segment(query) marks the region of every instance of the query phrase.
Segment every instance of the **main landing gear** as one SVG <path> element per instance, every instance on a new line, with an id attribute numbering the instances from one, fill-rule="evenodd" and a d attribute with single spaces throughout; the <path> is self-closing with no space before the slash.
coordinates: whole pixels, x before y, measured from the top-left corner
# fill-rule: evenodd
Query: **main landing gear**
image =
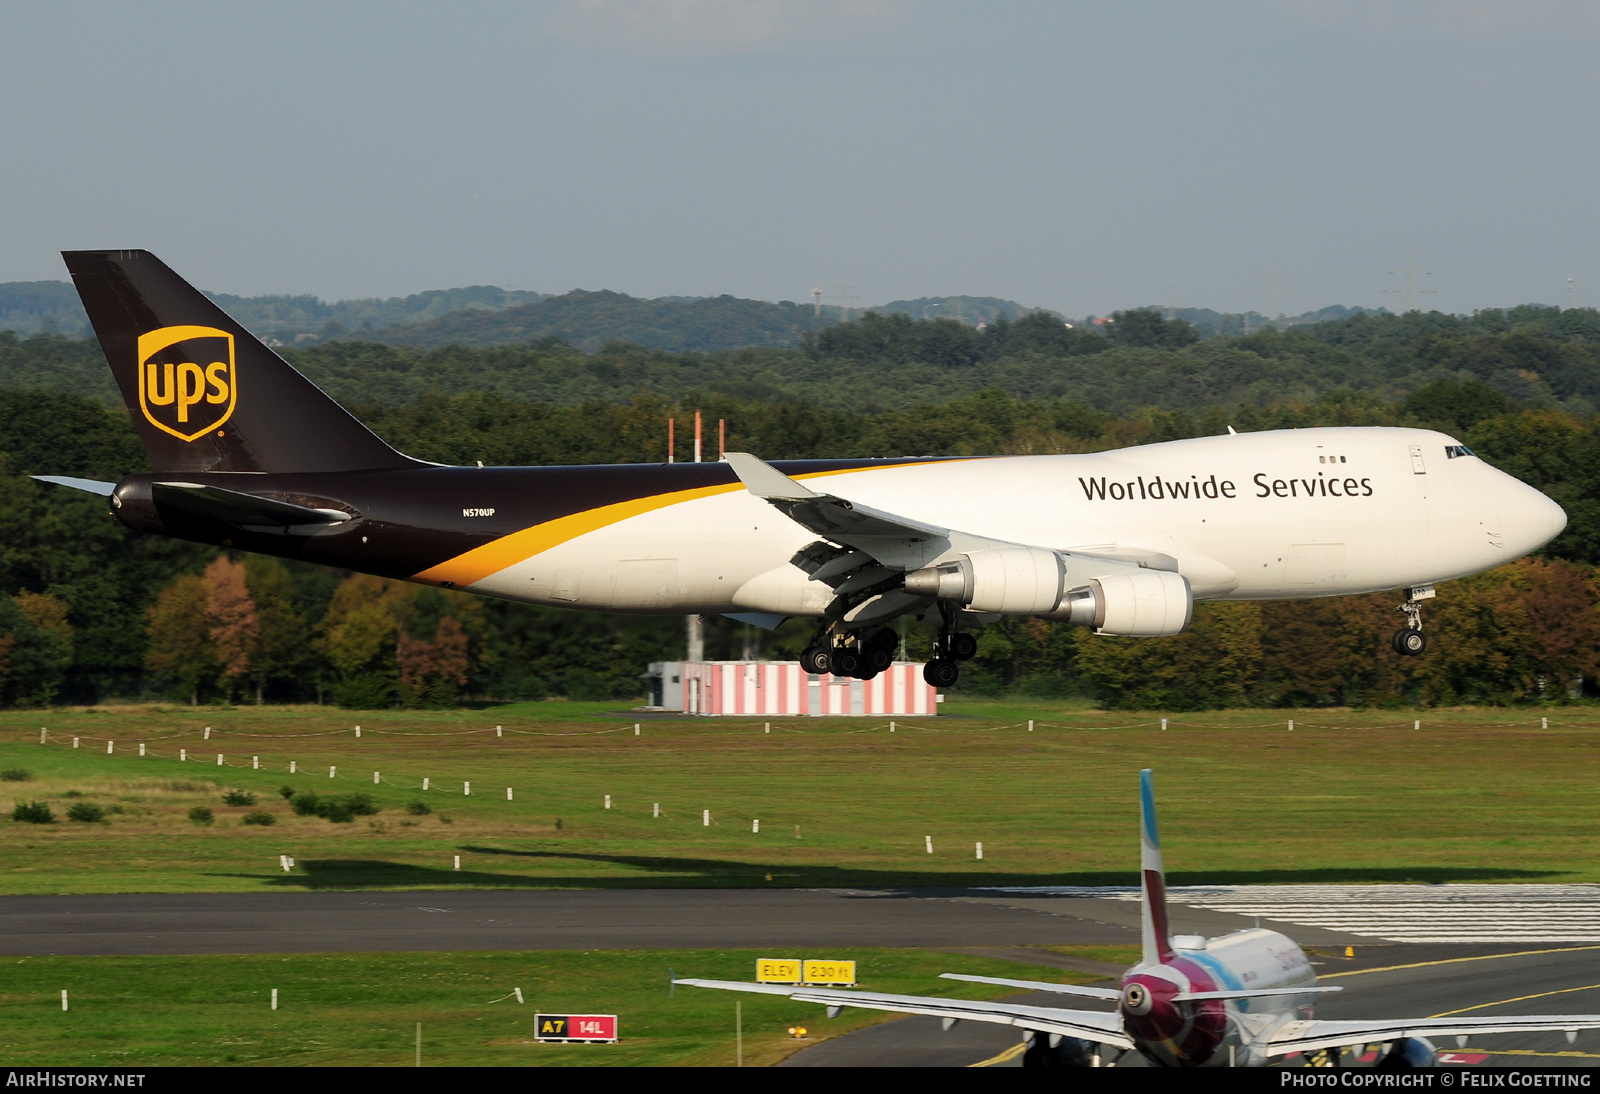
<path id="1" fill-rule="evenodd" d="M 899 635 L 892 628 L 883 628 L 866 637 L 859 633 L 830 636 L 824 633 L 814 637 L 813 642 L 801 655 L 800 660 L 805 672 L 819 675 L 828 673 L 867 680 L 874 677 L 892 664 L 895 650 L 899 643 Z"/>
<path id="2" fill-rule="evenodd" d="M 1421 611 L 1421 601 L 1435 596 L 1434 588 L 1430 585 L 1411 588 L 1407 590 L 1408 599 L 1396 609 L 1406 614 L 1408 624 L 1396 632 L 1392 638 L 1391 644 L 1396 653 L 1405 656 L 1418 656 L 1426 650 L 1427 642 L 1422 630 Z"/>
<path id="3" fill-rule="evenodd" d="M 959 662 L 971 660 L 977 653 L 977 639 L 969 633 L 952 631 L 952 614 L 944 602 L 940 602 L 942 624 L 935 646 L 935 655 L 924 667 L 924 680 L 934 688 L 946 688 L 955 684 L 959 677 Z"/>

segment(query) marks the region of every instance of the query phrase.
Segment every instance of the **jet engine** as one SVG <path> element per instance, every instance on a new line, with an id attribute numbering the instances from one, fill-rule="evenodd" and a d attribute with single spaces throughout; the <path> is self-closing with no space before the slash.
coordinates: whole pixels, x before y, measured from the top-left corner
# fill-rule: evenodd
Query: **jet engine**
<path id="1" fill-rule="evenodd" d="M 904 588 L 910 593 L 959 603 L 972 612 L 1037 615 L 1093 627 L 1097 633 L 1122 636 L 1176 635 L 1186 628 L 1192 615 L 1193 595 L 1188 580 L 1171 571 L 1131 568 L 1100 575 L 1079 586 L 1069 582 L 1069 561 L 1081 568 L 1082 559 L 1043 549 L 1019 547 L 971 551 L 949 562 L 907 573 Z"/>
<path id="2" fill-rule="evenodd" d="M 1374 1066 L 1374 1070 L 1394 1071 L 1436 1067 L 1438 1062 L 1437 1051 L 1428 1039 L 1417 1037 L 1400 1038 L 1391 1044 L 1388 1052 L 1381 1057 Z"/>

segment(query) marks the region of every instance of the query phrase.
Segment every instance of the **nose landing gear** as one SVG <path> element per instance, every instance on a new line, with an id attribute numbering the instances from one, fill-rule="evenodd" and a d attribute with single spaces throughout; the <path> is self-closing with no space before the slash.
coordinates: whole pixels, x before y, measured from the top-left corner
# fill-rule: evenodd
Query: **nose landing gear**
<path id="1" fill-rule="evenodd" d="M 1396 653 L 1405 656 L 1418 656 L 1426 650 L 1427 642 L 1422 630 L 1421 611 L 1421 601 L 1435 596 L 1433 585 L 1426 585 L 1407 589 L 1408 599 L 1396 609 L 1406 614 L 1408 624 L 1396 632 L 1392 638 L 1391 644 Z"/>

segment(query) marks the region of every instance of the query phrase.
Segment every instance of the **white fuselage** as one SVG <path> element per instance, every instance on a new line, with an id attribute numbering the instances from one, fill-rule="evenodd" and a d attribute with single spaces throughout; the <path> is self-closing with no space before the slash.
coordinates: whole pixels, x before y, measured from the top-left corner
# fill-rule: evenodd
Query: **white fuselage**
<path id="1" fill-rule="evenodd" d="M 809 488 L 916 521 L 1022 545 L 1111 556 L 1165 555 L 1174 560 L 1198 599 L 1271 599 L 1342 595 L 1423 585 L 1490 569 L 1540 547 L 1565 527 L 1565 513 L 1541 493 L 1460 450 L 1459 441 L 1435 431 L 1391 428 L 1315 428 L 1182 440 L 1093 454 L 1003 457 L 899 465 L 799 476 Z M 746 490 L 733 488 L 628 516 L 561 542 L 472 583 L 472 591 L 563 607 L 636 612 L 767 612 L 788 615 L 821 614 L 832 590 L 789 563 L 796 551 L 819 538 Z"/>

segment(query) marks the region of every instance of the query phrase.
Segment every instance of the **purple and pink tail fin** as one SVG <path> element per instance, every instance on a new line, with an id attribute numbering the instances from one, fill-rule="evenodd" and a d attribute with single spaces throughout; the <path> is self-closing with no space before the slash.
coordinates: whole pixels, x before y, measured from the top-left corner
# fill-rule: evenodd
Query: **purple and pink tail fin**
<path id="1" fill-rule="evenodd" d="M 1141 830 L 1142 948 L 1142 964 L 1149 965 L 1163 964 L 1172 954 L 1164 877 L 1154 799 L 1151 769 L 1143 769 L 1140 774 Z"/>

